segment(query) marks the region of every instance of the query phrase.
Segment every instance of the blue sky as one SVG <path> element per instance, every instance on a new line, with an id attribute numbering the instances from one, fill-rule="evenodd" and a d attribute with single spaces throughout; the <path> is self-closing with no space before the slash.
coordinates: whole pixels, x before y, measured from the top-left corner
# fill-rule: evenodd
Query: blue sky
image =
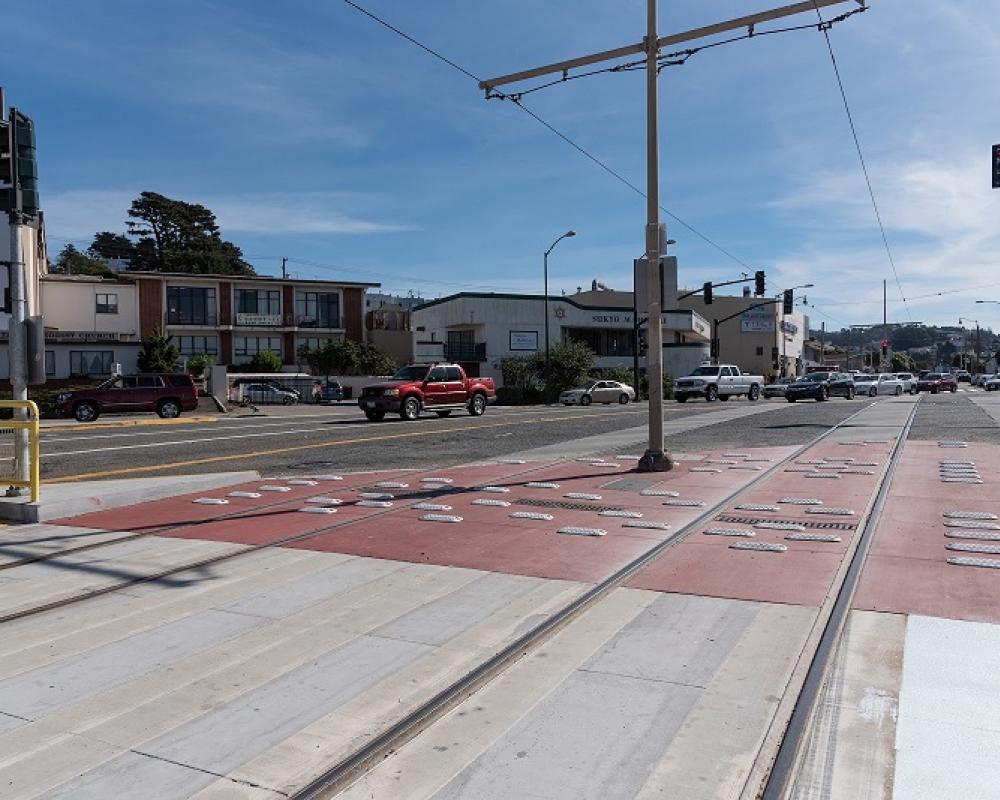
<path id="1" fill-rule="evenodd" d="M 597 279 L 615 288 L 629 288 L 632 259 L 643 250 L 644 201 L 509 103 L 485 100 L 474 83 L 337 0 L 123 2 L 41 0 L 8 8 L 14 31 L 0 77 L 10 102 L 36 118 L 42 191 L 53 251 L 70 241 L 85 245 L 95 230 L 124 230 L 125 210 L 138 191 L 151 190 L 207 205 L 260 273 L 274 274 L 284 254 L 298 277 L 380 280 L 388 290 L 434 296 L 467 290 L 540 291 L 542 251 L 568 227 L 579 231 L 550 257 L 551 288 L 570 292 Z M 1000 191 L 989 188 L 990 145 L 1000 141 L 1000 22 L 983 0 L 873 0 L 871 9 L 835 27 L 831 34 L 909 308 L 903 307 L 872 212 L 823 38 L 814 30 L 760 38 L 710 50 L 660 75 L 662 204 L 751 267 L 766 269 L 770 288 L 810 282 L 811 322 L 830 327 L 881 320 L 881 279 L 890 282 L 889 319 L 953 324 L 966 315 L 1000 328 L 1000 306 L 975 306 L 974 299 L 1000 299 Z M 484 78 L 640 40 L 644 23 L 644 0 L 508 0 L 502 3 L 366 0 L 361 4 Z M 636 184 L 644 185 L 644 79 L 641 71 L 576 80 L 527 97 L 526 105 Z M 746 269 L 668 219 L 683 286 L 737 278 Z M 744 0 L 673 0 L 659 5 L 664 34 L 782 4 Z M 939 297 L 919 297 L 987 283 L 998 286 Z"/>

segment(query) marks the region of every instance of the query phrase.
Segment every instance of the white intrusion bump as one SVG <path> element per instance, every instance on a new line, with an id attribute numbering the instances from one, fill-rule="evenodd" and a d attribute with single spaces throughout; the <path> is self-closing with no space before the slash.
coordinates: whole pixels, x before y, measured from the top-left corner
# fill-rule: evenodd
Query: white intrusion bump
<path id="1" fill-rule="evenodd" d="M 376 488 L 395 489 L 403 489 L 409 487 L 409 483 L 394 481 L 380 481 L 373 484 Z"/>
<path id="2" fill-rule="evenodd" d="M 750 530 L 737 528 L 711 527 L 703 530 L 703 535 L 709 535 L 729 537 L 736 537 L 753 538 L 757 534 Z"/>
<path id="3" fill-rule="evenodd" d="M 570 535 L 593 536 L 603 536 L 607 535 L 607 531 L 602 529 L 576 526 L 565 526 L 558 529 L 558 533 Z"/>
<path id="4" fill-rule="evenodd" d="M 764 521 L 752 523 L 754 528 L 801 532 L 806 530 L 804 525 L 794 523 Z"/>
<path id="5" fill-rule="evenodd" d="M 634 519 L 642 518 L 642 512 L 623 510 L 607 509 L 599 512 L 599 516 L 610 517 L 616 517 Z"/>
<path id="6" fill-rule="evenodd" d="M 471 505 L 499 507 L 507 507 L 511 506 L 511 502 L 502 500 L 483 498 L 471 500 Z"/>
<path id="7" fill-rule="evenodd" d="M 989 520 L 998 520 L 998 515 L 988 512 L 968 511 L 948 511 L 943 514 L 944 517 L 954 519 Z"/>
<path id="8" fill-rule="evenodd" d="M 414 505 L 413 508 L 418 510 L 435 511 L 449 511 L 454 510 L 452 506 L 444 504 L 440 504 L 425 502 L 421 502 Z"/>
<path id="9" fill-rule="evenodd" d="M 560 484 L 552 482 L 529 481 L 524 485 L 528 488 L 545 489 L 556 489 L 560 487 Z"/>
<path id="10" fill-rule="evenodd" d="M 808 505 L 822 505 L 823 501 L 819 499 L 813 498 L 789 497 L 785 497 L 777 501 L 781 504 L 798 505 L 810 506 Z"/>
<path id="11" fill-rule="evenodd" d="M 667 523 L 651 521 L 644 521 L 629 519 L 622 523 L 623 527 L 628 528 L 650 529 L 657 530 L 668 530 L 672 527 Z"/>
<path id="12" fill-rule="evenodd" d="M 451 523 L 459 523 L 463 521 L 463 517 L 454 515 L 442 514 L 425 514 L 419 517 L 420 521 Z"/>
<path id="13" fill-rule="evenodd" d="M 953 557 L 947 559 L 947 563 L 955 565 L 982 567 L 1000 569 L 1000 559 L 992 559 L 969 557 Z"/>
<path id="14" fill-rule="evenodd" d="M 850 508 L 842 507 L 810 507 L 805 509 L 805 514 L 840 516 L 853 516 L 857 513 Z"/>
<path id="15" fill-rule="evenodd" d="M 391 500 L 396 499 L 394 495 L 390 493 L 378 492 L 359 492 L 359 497 L 366 500 Z"/>
<path id="16" fill-rule="evenodd" d="M 730 549 L 748 550 L 774 552 L 783 552 L 787 550 L 787 546 L 778 544 L 763 542 L 735 542 L 729 545 Z"/>
<path id="17" fill-rule="evenodd" d="M 552 521 L 555 517 L 551 514 L 540 512 L 514 511 L 510 513 L 509 516 L 516 519 L 525 519 L 547 521 Z"/>
<path id="18" fill-rule="evenodd" d="M 313 497 L 307 498 L 305 502 L 318 505 L 327 506 L 334 506 L 341 505 L 343 501 L 338 498 L 319 496 Z"/>
<path id="19" fill-rule="evenodd" d="M 300 512 L 322 514 L 332 514 L 337 512 L 336 507 L 324 506 L 308 506 L 298 509 Z"/>
<path id="20" fill-rule="evenodd" d="M 733 508 L 737 510 L 777 512 L 780 510 L 778 506 L 761 504 L 746 503 L 737 505 Z"/>
<path id="21" fill-rule="evenodd" d="M 508 493 L 511 491 L 510 488 L 506 487 L 487 485 L 489 486 L 485 486 L 477 487 L 477 490 L 480 491 L 494 493 Z"/>
<path id="22" fill-rule="evenodd" d="M 707 504 L 703 501 L 678 499 L 670 500 L 663 501 L 662 505 L 673 507 L 703 507 Z"/>
<path id="23" fill-rule="evenodd" d="M 789 534 L 784 537 L 786 540 L 801 541 L 832 542 L 841 542 L 842 538 L 836 535 L 798 532 Z"/>
<path id="24" fill-rule="evenodd" d="M 244 491 L 233 491 L 228 493 L 228 497 L 233 497 L 254 499 L 259 498 L 262 496 L 260 492 Z"/>
<path id="25" fill-rule="evenodd" d="M 563 495 L 564 497 L 570 499 L 593 500 L 603 500 L 602 495 L 598 494 L 582 492 L 569 492 Z"/>
<path id="26" fill-rule="evenodd" d="M 640 496 L 669 497 L 679 497 L 679 492 L 671 490 L 647 488 L 640 491 Z"/>
<path id="27" fill-rule="evenodd" d="M 394 502 L 382 500 L 362 499 L 355 503 L 356 506 L 364 507 L 385 508 L 391 508 Z"/>
<path id="28" fill-rule="evenodd" d="M 263 485 L 258 487 L 259 491 L 265 492 L 288 492 L 292 489 L 288 486 L 267 485 Z"/>
<path id="29" fill-rule="evenodd" d="M 209 505 L 225 505 L 229 503 L 228 500 L 221 498 L 212 498 L 205 497 L 199 498 L 191 501 L 196 504 Z"/>
<path id="30" fill-rule="evenodd" d="M 318 481 L 309 479 L 290 479 L 285 482 L 290 485 L 313 486 L 318 485 Z"/>

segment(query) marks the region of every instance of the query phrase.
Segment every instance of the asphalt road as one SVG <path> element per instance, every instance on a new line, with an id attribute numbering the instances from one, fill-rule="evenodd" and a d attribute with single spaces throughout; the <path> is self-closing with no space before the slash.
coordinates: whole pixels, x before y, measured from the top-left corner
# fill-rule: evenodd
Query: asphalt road
<path id="1" fill-rule="evenodd" d="M 461 412 L 443 420 L 431 415 L 412 423 L 390 418 L 380 424 L 366 421 L 356 407 L 269 409 L 266 416 L 222 417 L 216 421 L 173 425 L 99 428 L 70 426 L 45 430 L 42 439 L 42 478 L 47 481 L 133 477 L 253 469 L 265 475 L 327 471 L 355 471 L 380 468 L 444 466 L 490 458 L 646 425 L 647 409 L 644 403 L 625 406 L 490 408 L 484 417 L 473 418 Z M 765 413 L 710 425 L 720 412 L 749 407 L 748 401 L 667 403 L 664 409 L 665 421 L 705 416 L 701 427 L 666 438 L 667 449 L 681 451 L 720 446 L 785 445 L 803 443 L 872 402 L 866 399 L 788 404 L 781 400 L 760 401 L 756 407 L 770 407 Z M 911 436 L 920 439 L 966 439 L 974 441 L 1000 441 L 1000 426 L 988 409 L 1000 414 L 1000 396 L 963 393 L 924 397 Z M 888 397 L 878 402 L 896 402 Z"/>

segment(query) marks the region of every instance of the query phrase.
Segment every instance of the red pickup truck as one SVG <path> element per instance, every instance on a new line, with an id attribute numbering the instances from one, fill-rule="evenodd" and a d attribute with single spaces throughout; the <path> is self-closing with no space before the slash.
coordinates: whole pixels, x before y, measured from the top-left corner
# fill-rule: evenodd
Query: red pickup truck
<path id="1" fill-rule="evenodd" d="M 399 369 L 390 381 L 364 387 L 359 397 L 359 406 L 370 421 L 381 421 L 387 412 L 397 413 L 405 420 L 416 420 L 423 410 L 432 411 L 440 417 L 446 417 L 454 410 L 466 408 L 471 416 L 479 416 L 485 413 L 487 405 L 495 401 L 495 384 L 492 378 L 469 378 L 460 366 L 453 364 L 408 365 Z"/>

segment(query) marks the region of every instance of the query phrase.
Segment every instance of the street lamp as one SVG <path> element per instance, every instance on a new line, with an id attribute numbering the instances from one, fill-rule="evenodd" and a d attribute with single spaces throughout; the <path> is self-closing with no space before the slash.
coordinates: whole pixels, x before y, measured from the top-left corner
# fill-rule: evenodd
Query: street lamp
<path id="1" fill-rule="evenodd" d="M 547 400 L 551 397 L 550 390 L 550 345 L 549 322 L 549 308 L 548 301 L 549 297 L 547 260 L 549 255 L 556 246 L 562 239 L 572 237 L 576 235 L 575 230 L 568 230 L 567 232 L 558 237 L 546 251 L 543 256 L 544 298 L 544 329 L 545 351 L 545 391 Z"/>
<path id="2" fill-rule="evenodd" d="M 976 349 L 974 361 L 978 361 L 981 355 L 980 336 L 980 324 L 978 320 L 960 317 L 958 321 L 960 326 L 961 324 L 964 328 L 964 322 L 973 322 L 976 326 Z M 975 363 L 968 365 L 974 369 Z M 976 301 L 980 303 L 984 301 Z"/>

